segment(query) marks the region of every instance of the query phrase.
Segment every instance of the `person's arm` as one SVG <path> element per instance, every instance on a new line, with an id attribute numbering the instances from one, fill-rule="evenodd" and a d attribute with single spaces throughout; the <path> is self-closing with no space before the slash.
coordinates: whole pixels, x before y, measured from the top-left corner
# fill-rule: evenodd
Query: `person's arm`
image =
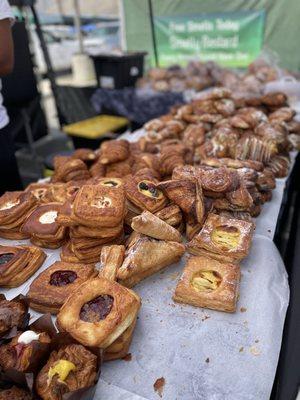
<path id="1" fill-rule="evenodd" d="M 8 74 L 12 72 L 14 64 L 14 51 L 12 34 L 11 29 L 11 22 L 9 18 L 5 18 L 7 19 L 0 20 L 0 77 Z"/>

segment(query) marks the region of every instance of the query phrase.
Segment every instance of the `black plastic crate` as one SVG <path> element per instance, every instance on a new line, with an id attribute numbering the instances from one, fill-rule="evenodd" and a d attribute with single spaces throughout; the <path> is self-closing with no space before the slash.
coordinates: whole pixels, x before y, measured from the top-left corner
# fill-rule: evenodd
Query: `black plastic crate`
<path id="1" fill-rule="evenodd" d="M 123 53 L 122 55 L 102 54 L 92 56 L 95 67 L 96 74 L 99 87 L 109 89 L 121 89 L 125 87 L 130 87 L 134 86 L 138 78 L 143 77 L 144 63 L 144 56 L 148 53 L 144 52 L 135 52 L 133 53 Z"/>

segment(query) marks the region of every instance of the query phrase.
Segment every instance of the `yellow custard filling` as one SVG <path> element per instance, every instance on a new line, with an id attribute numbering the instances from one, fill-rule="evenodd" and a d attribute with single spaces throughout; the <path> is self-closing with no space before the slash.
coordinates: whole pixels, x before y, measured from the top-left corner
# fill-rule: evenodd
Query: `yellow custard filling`
<path id="1" fill-rule="evenodd" d="M 220 284 L 222 280 L 220 276 L 214 271 L 201 271 L 194 276 L 191 281 L 191 286 L 196 290 L 200 292 L 210 292 L 216 290 Z"/>
<path id="2" fill-rule="evenodd" d="M 48 386 L 54 376 L 57 375 L 60 382 L 64 382 L 67 378 L 70 372 L 76 370 L 76 366 L 71 362 L 63 359 L 56 362 L 53 367 L 50 367 L 48 374 Z"/>
<path id="3" fill-rule="evenodd" d="M 211 237 L 212 242 L 216 245 L 222 249 L 227 250 L 231 250 L 236 248 L 239 244 L 241 235 L 239 230 L 235 227 L 229 226 L 223 225 L 225 226 L 220 226 L 215 228 L 212 232 Z"/>

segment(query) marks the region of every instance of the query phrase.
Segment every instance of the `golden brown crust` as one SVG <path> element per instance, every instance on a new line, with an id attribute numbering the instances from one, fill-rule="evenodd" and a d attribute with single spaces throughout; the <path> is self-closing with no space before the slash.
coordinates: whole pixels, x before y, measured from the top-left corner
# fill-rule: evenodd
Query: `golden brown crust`
<path id="1" fill-rule="evenodd" d="M 161 190 L 158 189 L 156 183 L 146 180 L 141 180 L 135 177 L 131 177 L 126 180 L 125 186 L 125 190 L 127 199 L 136 207 L 141 210 L 147 210 L 154 213 L 160 210 L 167 204 L 168 200 L 164 195 Z"/>
<path id="2" fill-rule="evenodd" d="M 63 394 L 95 385 L 97 368 L 97 357 L 83 346 L 76 344 L 69 344 L 71 345 L 64 346 L 57 351 L 52 351 L 48 360 L 37 376 L 35 384 L 36 390 L 39 396 L 44 400 L 63 400 Z M 51 368 L 53 369 L 62 359 L 73 364 L 74 368 L 70 370 L 63 382 L 59 381 L 59 377 L 58 373 L 53 376 L 49 373 Z"/>
<path id="3" fill-rule="evenodd" d="M 132 229 L 140 233 L 151 237 L 157 239 L 165 240 L 168 241 L 181 242 L 182 240 L 180 233 L 174 228 L 162 220 L 158 217 L 148 211 L 144 211 L 141 215 L 134 217 L 131 224 Z"/>
<path id="4" fill-rule="evenodd" d="M 30 307 L 37 311 L 45 313 L 50 312 L 54 314 L 58 313 L 61 307 L 69 295 L 76 290 L 85 281 L 96 276 L 97 274 L 93 264 L 73 264 L 57 261 L 41 273 L 31 284 L 27 296 L 29 300 Z"/>
<path id="5" fill-rule="evenodd" d="M 190 257 L 186 264 L 182 275 L 176 287 L 173 299 L 177 302 L 188 304 L 198 307 L 210 308 L 221 311 L 230 312 L 235 312 L 239 290 L 240 272 L 240 267 L 235 264 L 230 264 L 222 263 L 210 258 L 209 257 Z"/>
<path id="6" fill-rule="evenodd" d="M 0 258 L 1 258 L 13 255 L 11 259 L 7 262 L 4 261 L 0 266 L 0 286 L 6 287 L 10 288 L 19 286 L 32 276 L 40 267 L 43 263 L 47 255 L 40 249 L 32 246 L 19 246 L 15 247 L 11 246 L 0 246 Z"/>
<path id="7" fill-rule="evenodd" d="M 101 164 L 105 165 L 114 163 L 119 162 L 125 160 L 129 157 L 129 142 L 125 140 L 109 140 L 111 141 L 106 141 L 101 144 L 101 151 L 99 160 Z"/>
<path id="8" fill-rule="evenodd" d="M 230 262 L 238 262 L 247 256 L 250 249 L 254 227 L 253 223 L 240 220 L 227 218 L 214 214 L 209 214 L 199 234 L 192 239 L 192 241 L 187 244 L 187 250 L 193 254 L 198 255 L 208 254 L 209 252 L 210 257 L 217 259 L 223 259 Z"/>
<path id="9" fill-rule="evenodd" d="M 85 185 L 80 190 L 76 196 L 73 205 L 71 218 L 77 223 L 83 225 L 94 227 L 113 227 L 119 225 L 123 220 L 125 213 L 125 198 L 123 189 L 120 187 L 112 187 L 100 185 Z"/>
<path id="10" fill-rule="evenodd" d="M 100 261 L 101 267 L 99 273 L 99 277 L 103 276 L 107 279 L 114 281 L 116 280 L 117 272 L 123 262 L 125 254 L 125 246 L 121 245 L 113 245 L 109 246 L 104 246 L 101 251 Z"/>
<path id="11" fill-rule="evenodd" d="M 105 278 L 101 277 L 92 279 L 82 284 L 78 289 L 74 295 L 70 295 L 61 309 L 57 317 L 57 324 L 60 330 L 66 331 L 72 335 L 78 341 L 85 345 L 106 348 L 116 340 L 133 322 L 140 307 L 140 297 L 132 291 L 120 285 Z M 112 306 L 108 315 L 97 322 L 86 322 L 80 318 L 80 314 L 82 308 L 85 304 L 100 296 L 109 296 L 113 298 Z"/>
<path id="12" fill-rule="evenodd" d="M 123 358 L 124 357 L 128 354 L 129 349 L 132 339 L 137 319 L 135 319 L 131 325 L 109 346 L 105 349 L 104 357 L 104 361 L 110 361 Z"/>
<path id="13" fill-rule="evenodd" d="M 147 277 L 174 263 L 179 261 L 185 250 L 184 245 L 176 242 L 170 242 L 153 239 L 135 232 L 131 237 L 126 253 L 124 262 L 118 271 L 117 277 L 119 282 L 127 287 L 131 287 Z"/>

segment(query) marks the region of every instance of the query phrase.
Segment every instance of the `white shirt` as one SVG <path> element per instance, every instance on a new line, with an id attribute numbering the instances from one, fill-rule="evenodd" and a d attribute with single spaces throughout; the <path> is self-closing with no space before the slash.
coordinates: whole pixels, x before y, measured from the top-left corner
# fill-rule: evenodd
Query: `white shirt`
<path id="1" fill-rule="evenodd" d="M 8 18 L 12 20 L 13 22 L 13 16 L 11 8 L 9 5 L 7 0 L 0 0 L 0 20 L 6 19 Z M 0 78 L 0 130 L 8 124 L 9 120 L 6 109 L 3 105 L 3 98 L 1 94 L 2 84 Z"/>

